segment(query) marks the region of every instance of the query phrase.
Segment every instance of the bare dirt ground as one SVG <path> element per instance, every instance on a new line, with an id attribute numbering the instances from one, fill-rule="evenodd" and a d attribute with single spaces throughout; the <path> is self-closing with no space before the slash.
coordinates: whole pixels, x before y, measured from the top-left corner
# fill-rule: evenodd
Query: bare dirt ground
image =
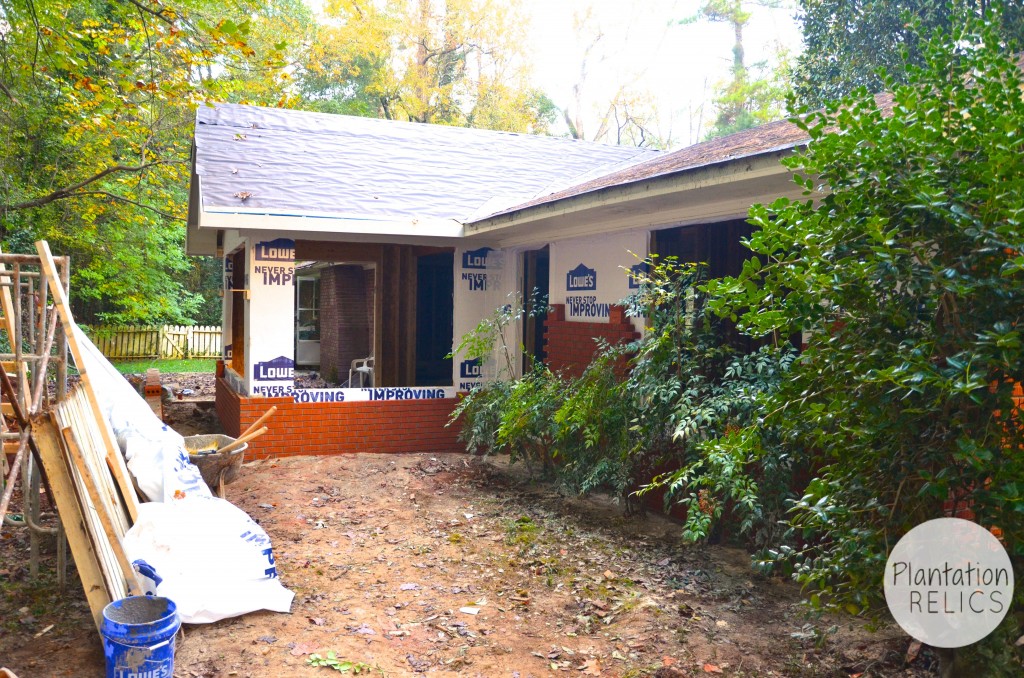
<path id="1" fill-rule="evenodd" d="M 560 674 L 618 676 L 931 676 L 931 656 L 924 650 L 908 666 L 906 637 L 891 629 L 871 633 L 853 618 L 807 620 L 798 605 L 800 593 L 792 584 L 754 574 L 745 551 L 725 547 L 680 545 L 678 525 L 656 516 L 624 518 L 619 507 L 601 498 L 582 500 L 560 496 L 554 488 L 534 483 L 502 460 L 456 455 L 357 455 L 309 457 L 249 463 L 226 496 L 260 522 L 273 539 L 279 576 L 296 595 L 291 614 L 257 613 L 212 624 L 187 627 L 179 639 L 174 676 L 298 676 L 337 675 L 332 669 L 307 664 L 314 653 L 334 656 L 374 675 L 545 676 Z M 28 578 L 27 537 L 24 530 L 5 528 L 0 545 L 0 661 L 21 676 L 103 676 L 103 653 L 76 577 L 62 597 L 53 586 L 53 546 L 48 546 L 40 579 Z"/>

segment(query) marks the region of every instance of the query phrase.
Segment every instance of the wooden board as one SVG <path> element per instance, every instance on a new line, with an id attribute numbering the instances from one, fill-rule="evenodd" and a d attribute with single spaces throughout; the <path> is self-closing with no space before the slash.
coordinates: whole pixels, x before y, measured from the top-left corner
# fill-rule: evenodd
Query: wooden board
<path id="1" fill-rule="evenodd" d="M 103 502 L 112 509 L 112 520 L 117 528 L 117 537 L 122 538 L 131 525 L 131 517 L 122 501 L 105 453 L 101 423 L 92 418 L 90 404 L 80 383 L 57 405 L 55 413 L 58 425 L 61 429 L 68 428 L 72 430 L 85 459 L 83 471 L 93 477 Z"/>
<path id="2" fill-rule="evenodd" d="M 98 486 L 98 479 L 90 473 L 79 473 L 93 508 L 95 510 L 105 538 L 109 542 L 118 566 L 125 581 L 129 593 L 133 595 L 141 595 L 133 569 L 122 546 L 123 534 L 119 534 L 114 526 L 111 515 L 117 509 L 113 506 L 108 505 L 103 501 Z M 87 467 L 88 463 L 76 439 L 72 428 L 68 427 L 61 431 L 71 464 L 80 471 Z"/>
<path id="3" fill-rule="evenodd" d="M 131 521 L 135 521 L 138 511 L 138 496 L 132 483 L 122 454 L 114 439 L 110 426 L 101 410 L 83 358 L 68 300 L 62 285 L 47 242 L 37 241 L 36 246 L 41 260 L 41 267 L 48 280 L 51 294 L 54 300 L 70 351 L 80 375 L 80 383 L 87 399 L 92 416 L 100 423 L 99 427 L 107 462 L 120 489 Z"/>
<path id="4" fill-rule="evenodd" d="M 34 424 L 33 436 L 39 448 L 41 462 L 53 493 L 53 500 L 57 507 L 97 630 L 102 622 L 102 611 L 114 598 L 111 590 L 106 581 L 98 552 L 89 533 L 86 522 L 57 433 L 57 426 L 42 419 Z"/>

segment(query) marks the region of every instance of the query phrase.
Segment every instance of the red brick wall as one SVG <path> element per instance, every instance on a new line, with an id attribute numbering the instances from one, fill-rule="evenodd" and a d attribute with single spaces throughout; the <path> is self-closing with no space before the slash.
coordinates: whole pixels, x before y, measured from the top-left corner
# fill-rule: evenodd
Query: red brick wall
<path id="1" fill-rule="evenodd" d="M 565 304 L 554 304 L 549 311 L 545 323 L 545 336 L 548 366 L 554 371 L 559 371 L 570 376 L 580 376 L 598 349 L 597 338 L 602 338 L 611 345 L 633 341 L 640 336 L 626 316 L 624 307 L 612 305 L 608 322 L 577 322 L 565 320 Z"/>
<path id="2" fill-rule="evenodd" d="M 368 297 L 372 305 L 372 292 L 367 295 L 365 271 L 360 266 L 338 265 L 324 270 L 321 274 L 321 351 L 320 370 L 327 380 L 341 383 L 347 379 L 352 360 L 369 356 L 371 351 L 370 332 L 367 309 Z"/>
<path id="3" fill-rule="evenodd" d="M 324 403 L 294 403 L 292 398 L 246 398 L 235 393 L 224 379 L 218 377 L 216 385 L 216 410 L 227 435 L 236 436 L 274 405 L 279 409 L 267 422 L 268 432 L 250 443 L 245 455 L 247 459 L 297 455 L 332 454 L 363 452 L 465 452 L 464 446 L 457 441 L 458 425 L 444 427 L 457 401 L 450 399 Z"/>

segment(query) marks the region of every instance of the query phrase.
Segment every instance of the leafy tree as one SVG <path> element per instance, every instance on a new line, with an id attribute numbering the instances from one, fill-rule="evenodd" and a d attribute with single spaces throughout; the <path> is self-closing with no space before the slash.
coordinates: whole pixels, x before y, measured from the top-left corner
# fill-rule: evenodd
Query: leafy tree
<path id="1" fill-rule="evenodd" d="M 739 442 L 739 454 L 761 455 L 765 429 L 778 433 L 785 449 L 817 470 L 787 521 L 803 547 L 782 545 L 766 556 L 766 563 L 791 569 L 819 603 L 875 612 L 881 607 L 882 577 L 888 551 L 913 525 L 943 515 L 948 500 L 973 511 L 978 523 L 999 532 L 1018 570 L 1024 559 L 1024 430 L 1012 391 L 1024 378 L 1024 201 L 1024 104 L 1020 71 L 996 21 L 980 26 L 959 12 L 946 32 L 920 42 L 920 62 L 882 83 L 892 92 L 892 111 L 883 111 L 865 86 L 847 99 L 796 119 L 812 139 L 806 149 L 785 161 L 809 193 L 806 201 L 781 200 L 750 212 L 757 227 L 748 244 L 755 254 L 740 276 L 709 285 L 717 311 L 731 316 L 754 336 L 785 337 L 802 330 L 809 343 L 779 391 L 766 401 L 763 420 Z M 990 676 L 1021 675 L 1021 659 L 1011 644 L 1020 634 L 1012 614 L 994 635 L 969 651 Z"/>
<path id="2" fill-rule="evenodd" d="M 730 80 L 719 87 L 713 102 L 718 113 L 707 138 L 722 136 L 778 119 L 783 112 L 788 85 L 784 76 L 787 70 L 784 54 L 779 55 L 781 63 L 769 73 L 767 61 L 747 66 L 743 33 L 752 17 L 749 7 L 751 3 L 740 0 L 705 0 L 696 15 L 680 22 L 686 24 L 701 20 L 729 25 L 734 34 L 733 57 Z M 780 0 L 765 0 L 756 4 L 765 7 L 780 7 Z"/>
<path id="3" fill-rule="evenodd" d="M 922 48 L 928 37 L 939 31 L 948 32 L 951 28 L 957 8 L 988 16 L 996 15 L 1003 38 L 1019 40 L 1024 37 L 1024 4 L 1012 0 L 800 0 L 800 18 L 804 40 L 804 50 L 796 60 L 793 81 L 796 98 L 804 105 L 816 107 L 849 94 L 861 85 L 876 93 L 884 89 L 885 81 L 877 69 L 884 68 L 889 78 L 898 83 L 906 82 L 908 66 L 919 66 L 924 63 Z"/>
<path id="4" fill-rule="evenodd" d="M 192 266 L 182 252 L 191 127 L 195 106 L 204 101 L 236 97 L 240 88 L 275 101 L 284 81 L 277 77 L 283 64 L 278 50 L 259 55 L 245 39 L 251 22 L 264 6 L 241 2 L 227 9 L 211 2 L 164 4 L 148 1 L 0 0 L 0 114 L 4 142 L 0 151 L 0 239 L 8 249 L 24 249 L 35 238 L 49 238 L 56 251 L 73 255 L 72 298 L 87 320 L 189 321 L 201 300 L 182 285 L 181 278 Z M 214 18 L 224 12 L 234 16 Z"/>
<path id="5" fill-rule="evenodd" d="M 299 90 L 308 103 L 304 105 L 320 110 L 419 122 L 471 126 L 544 134 L 553 120 L 554 107 L 545 96 L 528 85 L 522 50 L 524 24 L 519 3 L 506 3 L 495 0 L 453 0 L 440 4 L 426 0 L 390 0 L 378 3 L 364 3 L 353 0 L 333 0 L 324 7 L 329 20 L 317 28 L 314 42 L 301 66 Z"/>

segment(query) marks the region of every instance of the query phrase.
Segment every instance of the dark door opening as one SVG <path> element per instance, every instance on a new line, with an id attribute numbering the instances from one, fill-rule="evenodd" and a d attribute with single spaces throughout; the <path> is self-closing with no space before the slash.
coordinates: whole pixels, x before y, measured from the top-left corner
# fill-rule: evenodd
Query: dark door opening
<path id="1" fill-rule="evenodd" d="M 454 252 L 431 254 L 417 257 L 416 348 L 416 364 L 415 385 L 420 386 L 452 386 L 452 359 L 447 356 L 451 353 L 453 336 Z"/>
<path id="2" fill-rule="evenodd" d="M 232 335 L 231 340 L 232 347 L 231 368 L 239 375 L 245 375 L 245 340 L 246 276 L 246 248 L 242 247 L 232 255 L 232 277 L 230 294 Z"/>
<path id="3" fill-rule="evenodd" d="M 533 361 L 543 363 L 547 356 L 544 339 L 546 311 L 549 301 L 550 259 L 549 247 L 545 245 L 542 249 L 524 252 L 523 294 L 524 300 L 523 344 L 524 348 L 523 361 L 523 372 L 528 371 Z"/>

